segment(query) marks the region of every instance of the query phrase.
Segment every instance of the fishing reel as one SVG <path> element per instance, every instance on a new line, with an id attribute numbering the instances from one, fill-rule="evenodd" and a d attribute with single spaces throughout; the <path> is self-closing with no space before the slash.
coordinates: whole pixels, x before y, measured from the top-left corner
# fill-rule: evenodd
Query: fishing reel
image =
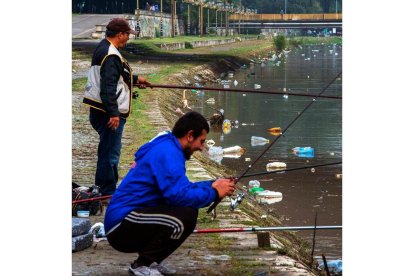
<path id="1" fill-rule="evenodd" d="M 245 193 L 241 192 L 240 194 L 239 192 L 235 198 L 231 198 L 230 209 L 232 211 L 234 211 L 235 208 L 237 208 L 237 206 L 241 203 L 245 196 Z"/>

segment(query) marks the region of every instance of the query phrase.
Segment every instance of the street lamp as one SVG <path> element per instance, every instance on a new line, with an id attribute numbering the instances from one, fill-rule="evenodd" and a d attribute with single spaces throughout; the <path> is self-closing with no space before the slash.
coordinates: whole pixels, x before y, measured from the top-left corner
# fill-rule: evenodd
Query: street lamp
<path id="1" fill-rule="evenodd" d="M 287 0 L 285 0 L 285 9 L 284 13 L 287 14 Z"/>

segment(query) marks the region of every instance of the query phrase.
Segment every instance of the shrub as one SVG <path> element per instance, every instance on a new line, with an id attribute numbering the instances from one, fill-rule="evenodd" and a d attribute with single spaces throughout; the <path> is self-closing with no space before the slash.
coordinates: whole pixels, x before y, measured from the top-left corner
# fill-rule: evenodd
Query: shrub
<path id="1" fill-rule="evenodd" d="M 285 36 L 281 35 L 277 35 L 273 40 L 275 48 L 277 52 L 281 52 L 282 50 L 286 48 L 287 42 Z"/>
<path id="2" fill-rule="evenodd" d="M 185 49 L 193 49 L 193 47 L 191 43 L 187 41 L 185 41 Z"/>

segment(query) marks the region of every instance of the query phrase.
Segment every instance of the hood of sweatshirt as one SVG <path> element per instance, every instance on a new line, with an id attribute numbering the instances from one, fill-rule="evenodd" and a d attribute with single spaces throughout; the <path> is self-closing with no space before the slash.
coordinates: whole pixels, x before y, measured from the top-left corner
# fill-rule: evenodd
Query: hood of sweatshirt
<path id="1" fill-rule="evenodd" d="M 169 131 L 165 131 L 159 133 L 151 140 L 140 148 L 135 154 L 135 161 L 139 160 L 142 156 L 143 156 L 154 147 L 154 146 L 164 142 L 167 141 L 171 140 L 176 145 L 178 149 L 180 149 L 184 158 L 184 153 L 182 149 L 181 145 L 176 137 Z"/>

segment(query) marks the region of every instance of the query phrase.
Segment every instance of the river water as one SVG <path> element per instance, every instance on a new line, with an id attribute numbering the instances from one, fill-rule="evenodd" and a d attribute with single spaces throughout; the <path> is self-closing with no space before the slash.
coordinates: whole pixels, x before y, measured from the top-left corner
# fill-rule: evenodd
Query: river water
<path id="1" fill-rule="evenodd" d="M 283 134 L 249 171 L 249 173 L 266 171 L 266 164 L 275 161 L 284 162 L 290 168 L 342 161 L 342 101 L 335 99 L 317 99 L 287 130 L 283 131 L 298 115 L 313 98 L 307 97 L 255 94 L 251 93 L 207 92 L 199 98 L 199 106 L 193 108 L 209 117 L 214 113 L 214 109 L 224 109 L 225 118 L 239 123 L 238 127 L 232 127 L 229 133 L 225 133 L 221 130 L 212 130 L 207 138 L 215 141 L 215 146 L 228 147 L 237 145 L 247 150 L 240 158 L 216 158 L 217 162 L 234 170 L 239 174 L 260 155 L 267 145 L 252 145 L 250 136 L 258 136 L 273 141 L 276 137 L 267 132 L 268 128 L 281 127 Z M 241 182 L 246 186 L 248 181 L 255 179 L 259 181 L 262 188 L 283 193 L 282 201 L 266 206 L 281 216 L 284 226 L 313 226 L 317 212 L 317 225 L 342 225 L 342 165 L 335 165 L 310 169 L 246 178 Z M 312 45 L 299 48 L 273 61 L 252 64 L 235 72 L 233 77 L 226 77 L 230 82 L 230 88 L 254 89 L 255 84 L 261 85 L 261 89 L 268 90 L 286 89 L 287 92 L 295 92 L 317 94 L 342 70 L 342 47 L 338 45 Z M 314 256 L 324 254 L 329 259 L 342 258 L 342 230 L 317 230 Z M 342 96 L 342 81 L 339 77 L 322 95 Z M 314 148 L 314 158 L 299 157 L 291 150 L 295 147 L 308 147 Z M 298 235 L 312 243 L 313 231 L 298 231 Z M 205 103 L 208 98 L 215 98 L 215 104 Z M 234 79 L 239 83 L 234 86 Z"/>

